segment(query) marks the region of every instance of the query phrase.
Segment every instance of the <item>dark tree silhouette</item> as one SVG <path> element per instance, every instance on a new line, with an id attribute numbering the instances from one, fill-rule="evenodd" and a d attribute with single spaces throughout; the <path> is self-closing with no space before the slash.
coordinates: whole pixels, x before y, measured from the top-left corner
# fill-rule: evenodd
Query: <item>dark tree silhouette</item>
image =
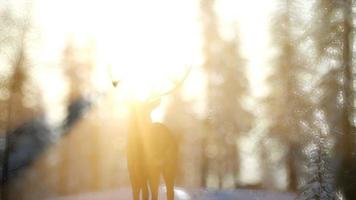
<path id="1" fill-rule="evenodd" d="M 349 135 L 349 127 L 344 125 L 349 123 L 347 111 L 350 90 L 345 88 L 350 87 L 348 69 L 349 58 L 346 56 L 349 51 L 349 41 L 345 40 L 349 33 L 349 25 L 344 22 L 348 19 L 343 10 L 345 5 L 335 1 L 316 1 L 313 5 L 317 12 L 312 19 L 312 26 L 308 29 L 308 33 L 313 43 L 314 53 L 313 62 L 314 66 L 309 68 L 314 71 L 312 74 L 313 80 L 310 84 L 312 93 L 310 95 L 311 99 L 314 103 L 314 110 L 312 114 L 313 119 L 310 128 L 311 139 L 309 144 L 305 146 L 306 155 L 308 159 L 307 164 L 308 167 L 307 174 L 309 174 L 301 188 L 299 199 L 337 199 L 336 173 L 340 167 L 339 154 L 340 149 L 336 144 L 344 138 L 344 135 Z"/>
<path id="2" fill-rule="evenodd" d="M 342 54 L 343 58 L 343 86 L 342 90 L 343 94 L 343 101 L 341 123 L 341 135 L 338 142 L 337 149 L 337 153 L 340 152 L 341 158 L 341 166 L 338 171 L 338 184 L 342 192 L 346 199 L 356 199 L 356 163 L 355 124 L 351 122 L 356 117 L 353 115 L 354 111 L 354 102 L 355 98 L 354 94 L 355 90 L 353 86 L 354 76 L 354 51 L 352 47 L 354 44 L 354 37 L 355 33 L 353 25 L 353 15 L 354 1 L 349 0 L 345 0 L 343 8 L 344 18 L 343 23 L 344 31 L 342 40 L 343 44 L 343 50 Z"/>

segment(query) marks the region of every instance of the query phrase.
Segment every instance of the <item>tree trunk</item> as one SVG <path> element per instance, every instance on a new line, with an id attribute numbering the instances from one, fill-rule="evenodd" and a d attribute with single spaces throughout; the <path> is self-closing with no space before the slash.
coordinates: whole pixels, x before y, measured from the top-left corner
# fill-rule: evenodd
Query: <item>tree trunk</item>
<path id="1" fill-rule="evenodd" d="M 297 176 L 296 169 L 297 171 L 296 162 L 296 154 L 298 150 L 298 149 L 295 144 L 290 144 L 289 150 L 287 154 L 286 160 L 287 164 L 288 176 L 288 190 L 291 191 L 297 191 L 297 186 L 298 188 L 297 181 Z"/>
<path id="2" fill-rule="evenodd" d="M 342 150 L 342 160 L 339 178 L 339 183 L 342 190 L 347 200 L 356 199 L 356 159 L 355 136 L 355 130 L 351 122 L 350 118 L 352 118 L 353 108 L 354 107 L 353 103 L 354 99 L 353 94 L 353 76 L 352 63 L 353 59 L 352 57 L 353 51 L 352 46 L 353 42 L 352 23 L 352 0 L 345 0 L 344 12 L 345 16 L 344 23 L 344 40 L 343 42 L 344 46 L 343 50 L 344 72 L 344 86 L 343 91 L 345 100 L 343 109 L 342 128 L 343 132 L 339 142 L 339 146 Z"/>

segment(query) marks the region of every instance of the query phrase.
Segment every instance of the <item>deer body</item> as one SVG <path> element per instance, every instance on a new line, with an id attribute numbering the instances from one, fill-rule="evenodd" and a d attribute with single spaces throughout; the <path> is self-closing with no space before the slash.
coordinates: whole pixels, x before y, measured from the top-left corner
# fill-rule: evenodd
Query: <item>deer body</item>
<path id="1" fill-rule="evenodd" d="M 151 190 L 151 200 L 157 200 L 158 196 L 158 188 L 161 176 L 163 176 L 167 190 L 167 200 L 174 200 L 174 184 L 177 168 L 177 163 L 178 149 L 175 137 L 167 127 L 161 123 L 152 123 L 150 117 L 150 113 L 153 107 L 151 105 L 143 103 L 135 103 L 132 107 L 130 112 L 131 114 L 129 121 L 127 151 L 127 159 L 129 174 L 132 188 L 133 200 L 139 200 L 141 191 L 142 200 L 148 200 L 148 185 Z"/>
<path id="2" fill-rule="evenodd" d="M 143 102 L 136 101 L 131 104 L 128 131 L 127 154 L 127 160 L 128 168 L 132 189 L 132 195 L 134 200 L 139 200 L 141 195 L 143 200 L 148 200 L 148 187 L 150 188 L 151 196 L 151 200 L 158 200 L 158 186 L 162 175 L 166 185 L 167 193 L 167 200 L 174 200 L 174 184 L 176 176 L 178 160 L 178 147 L 176 139 L 173 133 L 162 123 L 153 123 L 150 117 L 152 111 L 160 102 L 161 97 L 168 95 L 181 86 L 186 79 L 192 67 L 188 67 L 182 79 L 178 81 L 174 81 L 174 87 L 167 91 L 152 97 Z M 121 82 L 118 80 L 112 80 L 113 87 L 115 87 Z"/>

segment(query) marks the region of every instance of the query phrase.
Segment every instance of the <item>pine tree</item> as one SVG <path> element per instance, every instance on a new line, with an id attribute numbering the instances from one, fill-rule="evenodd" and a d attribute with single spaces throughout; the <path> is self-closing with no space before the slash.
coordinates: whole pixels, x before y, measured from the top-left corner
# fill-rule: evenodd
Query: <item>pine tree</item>
<path id="1" fill-rule="evenodd" d="M 266 135 L 269 137 L 276 137 L 282 141 L 287 146 L 288 150 L 285 156 L 287 171 L 288 169 L 288 189 L 294 192 L 297 188 L 297 171 L 296 167 L 298 150 L 298 139 L 301 135 L 298 129 L 298 115 L 293 111 L 298 110 L 298 106 L 304 101 L 302 96 L 298 94 L 297 79 L 296 75 L 299 65 L 297 58 L 297 51 L 295 47 L 295 35 L 292 31 L 295 25 L 295 13 L 293 13 L 294 5 L 292 0 L 288 0 L 286 1 L 280 1 L 274 17 L 272 28 L 273 38 L 279 53 L 275 60 L 274 67 L 274 71 L 267 80 L 272 88 L 271 92 L 264 102 L 267 108 L 268 115 L 271 116 L 270 134 Z M 265 155 L 261 159 L 266 160 Z"/>
<path id="2" fill-rule="evenodd" d="M 355 74 L 354 66 L 354 59 L 353 57 L 354 51 L 352 47 L 355 44 L 354 37 L 355 32 L 353 26 L 353 13 L 352 8 L 354 8 L 354 1 L 350 0 L 345 0 L 343 7 L 344 21 L 343 28 L 344 26 L 343 39 L 343 50 L 342 54 L 343 58 L 343 82 L 342 80 L 343 87 L 342 89 L 343 99 L 341 123 L 341 134 L 338 141 L 336 153 L 340 153 L 342 158 L 341 161 L 341 165 L 338 171 L 338 184 L 346 200 L 347 199 L 356 199 L 356 179 L 355 175 L 356 171 L 356 159 L 355 124 L 351 122 L 356 117 L 353 115 L 354 111 L 354 97 L 355 88 L 353 87 L 353 83 Z"/>
<path id="3" fill-rule="evenodd" d="M 348 62 L 345 58 L 344 54 L 349 43 L 344 41 L 344 35 L 347 28 L 344 23 L 346 17 L 342 13 L 343 4 L 333 1 L 320 1 L 315 2 L 313 6 L 317 11 L 312 20 L 312 24 L 307 32 L 313 43 L 314 53 L 312 62 L 314 66 L 310 66 L 309 69 L 313 70 L 311 76 L 314 78 L 310 84 L 311 91 L 310 95 L 314 107 L 312 123 L 310 127 L 311 139 L 311 143 L 305 147 L 306 155 L 308 159 L 308 172 L 309 176 L 301 187 L 300 199 L 337 199 L 336 173 L 340 165 L 339 159 L 338 148 L 335 144 L 342 138 L 345 120 L 343 108 L 347 98 L 344 92 L 344 86 L 350 84 L 345 79 L 344 75 L 345 69 L 344 65 Z"/>
<path id="4" fill-rule="evenodd" d="M 207 74 L 208 84 L 207 89 L 208 109 L 207 107 L 209 125 L 212 130 L 212 134 L 206 144 L 208 149 L 216 149 L 216 153 L 211 154 L 216 163 L 215 168 L 218 179 L 218 188 L 223 187 L 226 174 L 231 175 L 234 180 L 235 187 L 237 187 L 237 174 L 239 170 L 239 160 L 237 150 L 237 142 L 239 133 L 245 130 L 250 120 L 250 113 L 243 108 L 241 104 L 242 99 L 246 93 L 248 87 L 248 83 L 244 71 L 244 65 L 245 63 L 240 54 L 238 39 L 230 41 L 223 40 L 219 32 L 218 27 L 219 22 L 214 11 L 214 0 L 201 0 L 201 9 L 205 43 L 204 50 L 205 58 L 204 68 Z M 210 163 L 207 167 L 213 167 L 208 160 L 206 163 Z M 208 174 L 209 169 L 205 169 L 207 172 Z"/>

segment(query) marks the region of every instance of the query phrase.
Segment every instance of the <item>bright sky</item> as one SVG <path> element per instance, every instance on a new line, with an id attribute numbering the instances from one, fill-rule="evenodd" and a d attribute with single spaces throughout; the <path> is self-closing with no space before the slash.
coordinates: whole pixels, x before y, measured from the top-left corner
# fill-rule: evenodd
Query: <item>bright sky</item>
<path id="1" fill-rule="evenodd" d="M 39 0 L 37 11 L 38 20 L 45 29 L 44 37 L 46 41 L 47 49 L 62 49 L 66 37 L 69 33 L 79 40 L 84 40 L 90 37 L 96 41 L 98 50 L 97 66 L 106 71 L 110 65 L 114 77 L 121 80 L 141 95 L 152 87 L 158 87 L 165 86 L 168 79 L 173 79 L 178 77 L 173 77 L 184 73 L 185 65 L 198 65 L 202 59 L 200 53 L 201 40 L 198 19 L 198 3 L 190 0 L 170 1 L 160 0 L 144 1 L 140 0 L 120 1 L 111 1 L 107 0 L 101 1 L 68 0 L 58 1 Z M 49 50 L 44 51 L 47 58 L 54 58 Z M 105 77 L 99 77 L 107 80 L 107 73 Z"/>
<path id="2" fill-rule="evenodd" d="M 201 47 L 201 31 L 199 23 L 199 2 L 190 0 L 171 1 L 163 0 L 156 0 L 146 1 L 142 0 L 118 1 L 103 0 L 99 1 L 71 0 L 56 1 L 52 0 L 38 0 L 36 11 L 37 19 L 44 29 L 44 57 L 50 60 L 57 56 L 55 49 L 62 49 L 68 33 L 75 36 L 79 43 L 84 41 L 89 37 L 94 38 L 98 46 L 98 66 L 104 69 L 108 66 L 112 66 L 114 77 L 123 80 L 141 94 L 148 91 L 148 87 L 167 87 L 167 77 L 172 78 L 183 73 L 185 65 L 198 65 L 202 62 Z M 236 28 L 236 21 L 239 26 L 244 56 L 249 59 L 249 74 L 252 79 L 252 95 L 257 96 L 264 95 L 263 77 L 267 69 L 264 67 L 268 58 L 268 32 L 266 24 L 269 20 L 266 16 L 273 6 L 272 1 L 240 0 L 219 0 L 216 9 L 223 23 L 220 30 L 227 38 Z M 190 94 L 198 94 L 195 90 Z"/>
<path id="3" fill-rule="evenodd" d="M 247 65 L 248 75 L 250 79 L 251 93 L 252 97 L 261 97 L 266 95 L 268 89 L 265 85 L 264 80 L 270 70 L 268 66 L 269 61 L 275 52 L 272 51 L 270 45 L 270 36 L 269 29 L 270 15 L 276 5 L 276 1 L 274 0 L 228 0 L 217 0 L 216 10 L 222 23 L 221 30 L 222 35 L 228 38 L 234 37 L 236 30 L 238 31 L 243 56 L 248 60 Z"/>
<path id="4" fill-rule="evenodd" d="M 193 65 L 193 70 L 185 84 L 185 97 L 189 99 L 196 99 L 197 103 L 195 107 L 199 110 L 203 109 L 204 76 L 198 67 L 202 62 L 203 58 L 201 53 L 202 43 L 201 27 L 199 23 L 199 1 L 185 0 L 174 1 L 170 0 L 132 0 L 128 1 L 96 0 L 89 1 L 83 0 L 37 0 L 35 8 L 35 18 L 42 30 L 41 38 L 43 45 L 42 51 L 39 53 L 45 66 L 55 66 L 59 64 L 52 61 L 59 58 L 69 34 L 75 38 L 78 44 L 83 44 L 90 38 L 95 40 L 97 44 L 97 74 L 94 80 L 99 90 L 106 90 L 111 87 L 108 72 L 109 66 L 113 77 L 122 81 L 121 94 L 125 91 L 138 98 L 146 98 L 152 90 L 163 90 L 172 87 L 170 79 L 179 79 L 184 72 L 186 65 Z M 263 1 L 255 0 L 218 0 L 216 4 L 216 10 L 221 21 L 220 31 L 226 39 L 234 35 L 237 29 L 240 37 L 243 55 L 248 61 L 248 74 L 251 80 L 251 96 L 249 106 L 254 107 L 254 97 L 260 97 L 266 94 L 267 88 L 264 83 L 264 78 L 269 70 L 267 66 L 268 60 L 273 52 L 269 51 L 268 16 L 274 5 L 274 0 Z M 66 86 L 57 84 L 60 77 L 56 75 L 52 76 L 51 80 L 47 80 L 49 73 L 57 74 L 55 67 L 41 71 L 43 82 L 47 83 L 43 88 L 43 93 L 53 100 L 58 100 L 55 91 L 65 90 Z"/>

